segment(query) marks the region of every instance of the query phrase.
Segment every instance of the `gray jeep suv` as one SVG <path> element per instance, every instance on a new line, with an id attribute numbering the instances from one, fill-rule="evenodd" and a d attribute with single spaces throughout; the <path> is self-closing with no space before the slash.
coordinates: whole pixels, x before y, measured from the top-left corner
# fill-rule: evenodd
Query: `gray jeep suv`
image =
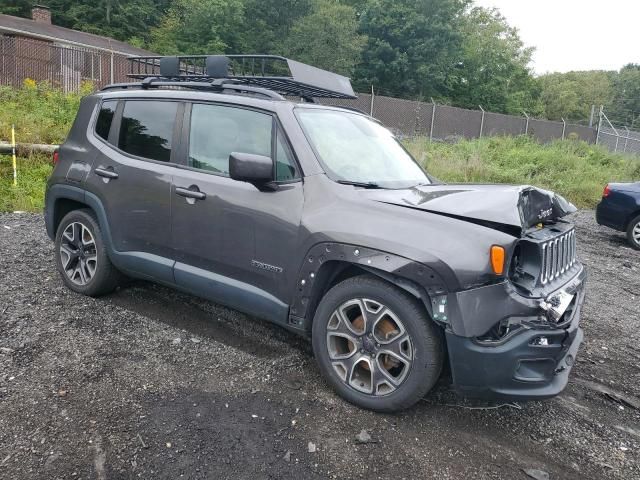
<path id="1" fill-rule="evenodd" d="M 525 400 L 552 397 L 563 390 L 583 336 L 579 323 L 586 273 L 577 258 L 574 226 L 561 218 L 576 209 L 559 195 L 527 186 L 442 184 L 426 174 L 389 131 L 364 113 L 308 102 L 313 97 L 353 98 L 348 79 L 278 57 L 256 57 L 286 62 L 289 74 L 233 73 L 230 64 L 240 60 L 234 57 L 206 57 L 201 71 L 187 63 L 191 57 L 145 58 L 160 74 L 132 74 L 143 82 L 113 85 L 83 99 L 69 136 L 56 154 L 56 165 L 47 186 L 45 218 L 48 235 L 55 241 L 56 264 L 67 287 L 93 297 L 113 291 L 125 275 L 157 282 L 237 309 L 311 338 L 319 368 L 329 384 L 349 402 L 378 411 L 394 411 L 411 406 L 432 388 L 447 363 L 455 387 L 464 395 Z M 282 93 L 308 99 L 290 101 Z"/>

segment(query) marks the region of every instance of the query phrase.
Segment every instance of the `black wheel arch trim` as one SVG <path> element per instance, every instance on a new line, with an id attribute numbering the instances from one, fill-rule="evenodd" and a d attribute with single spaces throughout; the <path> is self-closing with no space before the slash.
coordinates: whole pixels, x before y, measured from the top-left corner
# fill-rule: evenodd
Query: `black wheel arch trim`
<path id="1" fill-rule="evenodd" d="M 354 267 L 383 279 L 409 293 L 423 303 L 431 317 L 431 297 L 447 293 L 447 287 L 440 274 L 430 267 L 408 258 L 371 248 L 336 242 L 322 242 L 311 247 L 305 256 L 298 274 L 291 302 L 289 324 L 309 334 L 311 330 L 312 319 L 320 299 L 326 291 L 326 286 L 331 284 L 344 270 Z"/>

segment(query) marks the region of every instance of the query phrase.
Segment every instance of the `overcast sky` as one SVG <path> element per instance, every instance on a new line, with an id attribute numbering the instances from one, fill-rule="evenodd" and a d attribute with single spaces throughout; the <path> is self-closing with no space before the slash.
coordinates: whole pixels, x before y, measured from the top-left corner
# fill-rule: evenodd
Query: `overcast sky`
<path id="1" fill-rule="evenodd" d="M 595 69 L 618 70 L 627 63 L 640 63 L 640 42 L 638 42 L 638 32 L 640 28 L 640 1 L 635 0 L 475 0 L 476 4 L 485 7 L 497 7 L 511 25 L 518 28 L 522 39 L 526 45 L 536 47 L 533 63 L 534 71 L 538 74 L 554 71 L 590 70 Z"/>

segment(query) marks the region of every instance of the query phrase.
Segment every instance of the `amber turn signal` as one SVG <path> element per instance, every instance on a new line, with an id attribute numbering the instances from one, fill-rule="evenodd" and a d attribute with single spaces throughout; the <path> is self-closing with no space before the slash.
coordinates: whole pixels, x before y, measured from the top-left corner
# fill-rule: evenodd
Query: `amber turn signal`
<path id="1" fill-rule="evenodd" d="M 501 275 L 504 273 L 505 257 L 505 250 L 503 247 L 495 245 L 491 247 L 490 252 L 491 264 L 493 271 L 496 275 Z"/>

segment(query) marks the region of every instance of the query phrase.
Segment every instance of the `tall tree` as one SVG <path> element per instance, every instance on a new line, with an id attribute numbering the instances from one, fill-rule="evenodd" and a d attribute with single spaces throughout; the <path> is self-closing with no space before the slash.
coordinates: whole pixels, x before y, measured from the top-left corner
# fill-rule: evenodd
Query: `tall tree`
<path id="1" fill-rule="evenodd" d="M 462 31 L 463 39 L 461 57 L 456 69 L 457 83 L 452 95 L 453 103 L 461 107 L 476 108 L 480 105 L 488 111 L 519 114 L 524 110 L 534 114 L 542 113 L 539 101 L 539 89 L 531 73 L 529 66 L 533 49 L 525 47 L 516 29 L 510 26 L 496 9 L 472 8 L 465 16 Z"/>
<path id="2" fill-rule="evenodd" d="M 292 26 L 289 36 L 285 40 L 282 48 L 283 54 L 303 62 L 349 76 L 353 73 L 355 66 L 359 62 L 362 49 L 366 41 L 366 37 L 356 32 L 358 27 L 355 10 L 351 7 L 329 0 L 319 0 L 311 14 L 301 19 Z"/>
<path id="3" fill-rule="evenodd" d="M 243 31 L 245 51 L 240 53 L 253 53 L 278 54 L 293 25 L 303 17 L 311 13 L 314 4 L 314 0 L 244 0 L 245 10 Z"/>
<path id="4" fill-rule="evenodd" d="M 133 36 L 147 40 L 150 28 L 158 23 L 169 0 L 97 0 L 48 0 L 47 4 L 52 9 L 53 22 L 57 25 L 100 35 L 112 37 L 124 41 L 129 41 Z"/>
<path id="5" fill-rule="evenodd" d="M 158 27 L 152 29 L 150 48 L 154 51 L 163 54 L 191 54 L 234 53 L 241 52 L 244 48 L 243 41 L 244 5 L 241 0 L 173 0 L 172 4 Z"/>
<path id="6" fill-rule="evenodd" d="M 29 0 L 0 0 L 0 13 L 8 15 L 18 16 L 23 17 L 30 17 L 32 8 L 33 2 Z"/>
<path id="7" fill-rule="evenodd" d="M 542 90 L 541 97 L 545 117 L 554 120 L 562 119 L 586 122 L 589 118 L 592 105 L 610 105 L 613 95 L 613 82 L 616 72 L 596 71 L 584 71 L 582 72 L 554 73 L 541 76 L 538 80 Z"/>
<path id="8" fill-rule="evenodd" d="M 611 120 L 629 127 L 638 128 L 640 125 L 640 64 L 628 64 L 620 70 L 614 79 L 613 84 L 614 93 L 610 108 L 610 114 Z"/>
<path id="9" fill-rule="evenodd" d="M 371 0 L 360 14 L 360 32 L 368 36 L 368 41 L 364 49 L 362 62 L 355 72 L 356 84 L 363 89 L 372 84 L 386 94 L 404 97 L 439 98 L 449 98 L 457 76 L 456 67 L 459 63 L 462 46 L 461 26 L 464 12 L 471 0 Z"/>

